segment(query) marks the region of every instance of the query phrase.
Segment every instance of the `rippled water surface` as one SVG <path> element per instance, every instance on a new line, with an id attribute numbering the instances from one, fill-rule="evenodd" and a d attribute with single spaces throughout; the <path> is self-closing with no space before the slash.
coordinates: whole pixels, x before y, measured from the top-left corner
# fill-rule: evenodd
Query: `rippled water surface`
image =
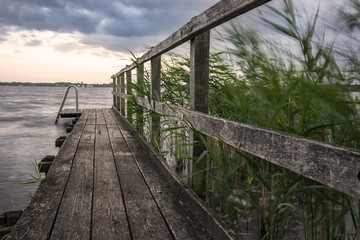
<path id="1" fill-rule="evenodd" d="M 64 125 L 72 119 L 60 119 L 59 124 L 54 125 L 54 121 L 64 95 L 66 88 L 62 87 L 48 87 L 0 86 L 0 213 L 6 211 L 23 209 L 28 203 L 30 199 L 30 195 L 34 193 L 38 184 L 22 184 L 32 180 L 30 174 L 36 175 L 33 165 L 35 158 L 39 161 L 46 155 L 56 155 L 59 149 L 55 147 L 55 141 L 58 136 L 66 135 Z M 79 88 L 79 107 L 82 108 L 110 108 L 112 104 L 111 88 Z M 72 88 L 64 108 L 75 108 L 75 94 Z"/>

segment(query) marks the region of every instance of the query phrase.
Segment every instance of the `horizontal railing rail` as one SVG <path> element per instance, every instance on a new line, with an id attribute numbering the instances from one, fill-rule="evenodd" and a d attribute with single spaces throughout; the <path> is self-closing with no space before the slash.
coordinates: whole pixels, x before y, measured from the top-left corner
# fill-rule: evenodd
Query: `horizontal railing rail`
<path id="1" fill-rule="evenodd" d="M 139 58 L 137 58 L 137 62 L 127 66 L 121 70 L 117 73 L 112 76 L 117 77 L 123 73 L 131 70 L 137 67 L 138 64 L 143 64 L 143 63 L 171 50 L 185 42 L 190 40 L 196 36 L 219 25 L 236 17 L 261 5 L 272 0 L 222 0 L 204 12 L 197 16 L 192 18 L 192 20 L 178 30 L 166 39 L 154 47 L 152 47 L 149 51 Z"/>
<path id="2" fill-rule="evenodd" d="M 339 191 L 360 199 L 360 151 L 358 150 L 329 144 L 287 133 L 233 121 L 226 119 L 208 115 L 203 113 L 160 102 L 154 101 L 149 102 L 149 100 L 141 97 L 135 97 L 137 104 L 158 114 L 189 120 L 194 128 L 205 135 L 217 138 L 236 149 L 241 150 L 314 180 Z M 125 98 L 130 98 L 131 95 L 113 93 Z"/>
<path id="3" fill-rule="evenodd" d="M 247 152 L 253 155 L 319 182 L 331 188 L 338 190 L 356 198 L 360 200 L 360 150 L 333 145 L 286 133 L 220 118 L 208 115 L 209 69 L 209 30 L 239 15 L 267 2 L 267 0 L 223 0 L 193 19 L 188 23 L 159 44 L 152 48 L 134 63 L 122 69 L 112 76 L 114 86 L 113 90 L 114 106 L 124 117 L 127 113 L 128 120 L 132 118 L 130 101 L 127 100 L 132 93 L 131 70 L 137 69 L 137 80 L 139 84 L 144 75 L 144 65 L 145 61 L 151 61 L 151 74 L 150 78 L 151 94 L 151 99 L 146 99 L 141 96 L 135 96 L 137 104 L 158 114 L 172 115 L 189 120 L 196 129 L 205 135 L 216 138 L 239 150 Z M 171 106 L 160 102 L 161 62 L 161 55 L 190 39 L 190 109 L 181 108 L 176 106 Z M 152 117 L 150 124 L 151 140 L 159 143 L 160 121 L 159 117 Z M 191 156 L 195 157 L 200 151 L 193 146 Z M 135 119 L 141 119 L 142 110 L 137 110 Z M 198 184 L 205 186 L 204 176 Z M 125 114 L 126 108 L 125 101 L 128 101 L 128 110 Z M 203 189 L 195 190 L 200 195 Z M 141 124 L 136 126 L 141 131 Z"/>

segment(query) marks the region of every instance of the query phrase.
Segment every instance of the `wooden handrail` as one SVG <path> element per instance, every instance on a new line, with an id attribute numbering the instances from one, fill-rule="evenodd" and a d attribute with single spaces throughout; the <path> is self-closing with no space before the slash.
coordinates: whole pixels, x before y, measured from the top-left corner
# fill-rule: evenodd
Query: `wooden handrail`
<path id="1" fill-rule="evenodd" d="M 169 51 L 200 34 L 236 17 L 261 5 L 272 0 L 222 0 L 210 8 L 199 15 L 192 18 L 190 22 L 189 22 L 167 38 L 154 47 L 152 47 L 149 51 L 136 60 L 138 64 L 142 64 L 147 61 L 151 60 L 153 58 Z M 134 63 L 129 65 L 122 69 L 117 73 L 112 76 L 116 77 L 123 73 L 132 70 L 138 66 Z"/>
<path id="2" fill-rule="evenodd" d="M 136 96 L 136 101 L 139 106 L 146 108 L 158 114 L 169 115 L 175 115 L 181 119 L 185 118 L 201 133 L 218 139 L 235 148 L 246 152 L 323 184 L 329 187 L 345 193 L 360 200 L 360 151 L 340 146 L 325 143 L 287 133 L 264 128 L 207 115 L 207 99 L 203 96 L 199 97 L 205 103 L 198 109 L 191 106 L 191 110 L 158 102 L 159 96 L 146 99 L 141 96 Z M 132 69 L 137 68 L 138 80 L 143 74 L 143 66 L 144 62 L 151 60 L 172 49 L 186 41 L 191 40 L 191 51 L 195 54 L 190 54 L 190 103 L 194 103 L 198 95 L 206 95 L 207 91 L 194 93 L 194 87 L 200 84 L 202 88 L 208 88 L 207 78 L 208 74 L 203 61 L 209 61 L 205 57 L 199 61 L 195 60 L 197 56 L 196 52 L 205 50 L 199 50 L 202 46 L 196 44 L 202 34 L 214 27 L 239 15 L 265 3 L 270 0 L 222 0 L 192 20 L 169 37 L 146 53 L 142 57 L 137 59 L 137 63 L 127 66 L 111 77 L 117 79 L 124 74 L 129 74 Z M 130 97 L 114 87 L 113 95 L 122 101 Z M 137 129 L 142 132 L 143 120 L 140 116 L 142 111 L 141 108 L 137 114 Z M 119 100 L 113 102 L 115 107 L 119 106 Z M 206 56 L 206 54 L 198 54 L 198 56 Z"/>
<path id="3" fill-rule="evenodd" d="M 141 97 L 135 97 L 137 104 L 146 108 L 159 114 L 170 116 L 174 116 L 180 119 L 186 119 L 200 132 L 209 136 L 220 139 L 227 144 L 235 148 L 246 152 L 314 180 L 334 189 L 348 194 L 360 200 L 360 181 L 358 177 L 360 170 L 360 151 L 355 149 L 329 144 L 287 133 L 233 121 L 226 119 L 217 117 L 191 110 L 163 103 L 149 100 Z M 120 96 L 129 98 L 131 96 L 122 94 Z"/>

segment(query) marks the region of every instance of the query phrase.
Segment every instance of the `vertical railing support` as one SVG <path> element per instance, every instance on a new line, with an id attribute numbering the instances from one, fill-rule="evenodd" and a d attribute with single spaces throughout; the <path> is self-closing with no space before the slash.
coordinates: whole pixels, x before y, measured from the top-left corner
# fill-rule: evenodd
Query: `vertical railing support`
<path id="1" fill-rule="evenodd" d="M 116 83 L 117 81 L 117 89 L 116 87 L 117 91 L 116 89 L 118 95 L 117 96 L 117 100 L 116 109 L 120 111 L 120 99 L 121 99 L 119 95 L 120 93 L 120 76 L 117 76 Z"/>
<path id="2" fill-rule="evenodd" d="M 161 77 L 161 56 L 157 56 L 151 60 L 151 97 L 152 101 L 160 101 L 160 97 L 161 93 L 160 91 Z M 152 111 L 151 124 L 151 141 L 154 147 L 159 151 L 160 151 L 160 117 L 157 113 L 153 112 Z M 152 106 L 155 107 L 155 105 Z"/>
<path id="3" fill-rule="evenodd" d="M 125 92 L 125 77 L 123 72 L 120 76 L 120 90 L 121 94 L 124 94 Z M 125 98 L 123 97 L 121 97 L 121 101 L 120 110 L 121 114 L 125 117 Z"/>
<path id="4" fill-rule="evenodd" d="M 205 113 L 208 113 L 209 76 L 209 60 L 210 38 L 210 32 L 208 31 L 197 36 L 191 40 L 190 53 L 190 109 Z M 194 159 L 192 163 L 192 173 L 195 173 L 192 178 L 192 188 L 200 197 L 204 197 L 206 192 L 206 181 L 207 159 L 196 160 L 206 149 L 201 139 L 207 140 L 205 134 L 201 137 L 192 133 L 192 140 L 195 144 L 192 148 L 192 152 L 191 154 Z"/>
<path id="5" fill-rule="evenodd" d="M 144 126 L 144 115 L 143 117 L 144 112 L 143 107 L 139 105 L 137 106 L 136 117 L 136 127 L 139 133 L 142 134 L 143 134 Z M 144 66 L 143 64 L 139 64 L 137 67 L 137 83 L 138 87 L 143 86 L 144 82 Z M 139 97 L 143 97 L 143 93 L 142 95 L 140 92 Z"/>
<path id="6" fill-rule="evenodd" d="M 126 91 L 127 95 L 131 95 L 132 94 L 132 90 L 131 81 L 132 81 L 131 76 L 131 70 L 126 72 Z M 127 98 L 127 118 L 130 123 L 132 123 L 133 120 L 132 115 L 133 111 L 131 102 Z"/>
<path id="7" fill-rule="evenodd" d="M 115 94 L 116 90 L 116 77 L 114 76 L 112 76 L 113 84 L 113 91 Z M 116 107 L 116 95 L 113 95 L 113 106 Z"/>

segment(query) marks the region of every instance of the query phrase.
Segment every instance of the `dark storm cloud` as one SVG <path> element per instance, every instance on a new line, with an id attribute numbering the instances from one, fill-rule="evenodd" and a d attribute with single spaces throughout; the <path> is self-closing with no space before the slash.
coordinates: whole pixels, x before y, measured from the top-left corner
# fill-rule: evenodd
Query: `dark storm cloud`
<path id="1" fill-rule="evenodd" d="M 131 37 L 150 37 L 165 33 L 169 35 L 190 20 L 193 16 L 198 14 L 205 10 L 217 1 L 215 0 L 200 0 L 196 1 L 190 0 L 156 0 L 152 1 L 142 0 L 109 0 L 105 1 L 101 0 L 0 0 L 0 24 L 6 27 L 13 26 L 18 27 L 19 30 L 35 30 L 42 31 L 47 30 L 64 33 L 71 33 L 78 32 L 84 34 L 100 35 L 120 37 L 126 38 Z M 104 42 L 104 48 L 113 48 L 108 46 Z"/>

